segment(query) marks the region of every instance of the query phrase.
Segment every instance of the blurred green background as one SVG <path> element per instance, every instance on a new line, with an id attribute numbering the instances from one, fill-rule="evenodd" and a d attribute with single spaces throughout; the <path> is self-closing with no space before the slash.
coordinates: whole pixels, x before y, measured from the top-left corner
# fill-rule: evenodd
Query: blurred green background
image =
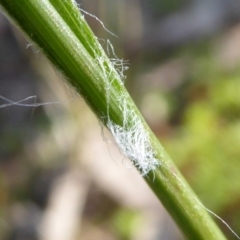
<path id="1" fill-rule="evenodd" d="M 113 239 L 126 240 L 179 240 L 184 238 L 139 175 L 113 144 L 107 130 L 102 128 L 84 102 L 64 80 L 60 73 L 51 66 L 38 48 L 24 37 L 21 32 L 11 25 L 4 15 L 0 15 L 0 239 L 9 240 L 35 239 L 44 240 L 73 240 L 77 239 L 92 240 L 109 240 Z M 206 207 L 222 217 L 240 236 L 240 2 L 236 0 L 188 0 L 176 1 L 154 0 L 79 0 L 80 7 L 102 20 L 107 28 L 119 37 L 117 38 L 109 34 L 96 19 L 88 15 L 85 17 L 107 52 L 109 39 L 112 44 L 118 57 L 125 60 L 129 70 L 125 72 L 127 77 L 125 84 L 131 95 L 152 129 Z M 12 105 L 9 101 L 19 101 L 31 96 L 35 96 L 21 103 L 26 104 L 49 103 L 40 107 Z M 229 239 L 236 239 L 233 235 L 220 221 L 215 219 L 217 223 Z M 113 52 L 109 50 L 109 57 L 114 58 Z"/>

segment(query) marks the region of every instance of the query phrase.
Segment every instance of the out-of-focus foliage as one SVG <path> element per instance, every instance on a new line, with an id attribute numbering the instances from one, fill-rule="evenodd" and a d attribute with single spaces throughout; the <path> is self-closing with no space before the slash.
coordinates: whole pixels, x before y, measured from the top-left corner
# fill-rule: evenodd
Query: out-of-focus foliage
<path id="1" fill-rule="evenodd" d="M 189 71 L 194 73 L 194 77 L 189 78 L 181 95 L 178 99 L 184 107 L 182 108 L 179 116 L 180 120 L 178 124 L 172 127 L 171 131 L 171 135 L 165 138 L 165 145 L 166 149 L 179 166 L 185 176 L 207 207 L 222 216 L 236 231 L 240 231 L 238 218 L 239 219 L 240 210 L 239 206 L 240 196 L 239 192 L 240 186 L 240 177 L 239 173 L 240 165 L 240 100 L 239 96 L 240 82 L 239 70 L 237 67 L 232 71 L 227 71 L 223 64 L 222 68 L 216 63 L 217 59 L 203 51 L 203 53 L 194 55 L 194 64 L 198 69 Z M 208 65 L 204 67 L 207 62 Z"/>

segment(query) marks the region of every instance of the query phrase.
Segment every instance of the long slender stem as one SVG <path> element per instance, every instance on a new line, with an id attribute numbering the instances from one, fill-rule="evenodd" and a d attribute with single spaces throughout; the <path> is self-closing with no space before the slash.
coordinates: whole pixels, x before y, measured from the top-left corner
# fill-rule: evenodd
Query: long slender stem
<path id="1" fill-rule="evenodd" d="M 112 123 L 122 131 L 132 129 L 136 120 L 142 124 L 144 131 L 149 138 L 154 157 L 158 162 L 159 167 L 144 176 L 146 181 L 169 212 L 185 235 L 190 239 L 197 240 L 224 240 L 225 238 L 210 217 L 202 205 L 179 172 L 143 119 L 123 85 L 120 77 L 105 54 L 97 40 L 73 1 L 71 0 L 0 0 L 0 4 L 8 14 L 32 40 L 36 42 L 53 64 L 55 65 L 63 72 L 67 79 L 85 99 L 95 113 L 105 125 L 110 128 L 110 123 Z M 140 171 L 141 167 L 134 157 L 129 157 Z M 123 102 L 119 101 L 121 95 Z M 126 118 L 126 114 L 132 116 Z M 135 131 L 130 134 L 134 135 Z"/>

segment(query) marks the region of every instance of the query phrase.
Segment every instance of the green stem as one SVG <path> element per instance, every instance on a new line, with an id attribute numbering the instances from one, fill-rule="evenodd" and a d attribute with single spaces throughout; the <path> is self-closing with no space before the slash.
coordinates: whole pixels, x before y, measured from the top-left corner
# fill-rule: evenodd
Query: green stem
<path id="1" fill-rule="evenodd" d="M 127 123 L 123 111 L 123 103 L 119 102 L 119 96 L 124 96 L 124 99 L 127 103 L 128 110 L 134 116 L 136 116 L 143 125 L 146 133 L 149 136 L 155 158 L 159 161 L 159 168 L 154 171 L 149 172 L 144 178 L 171 215 L 185 235 L 190 239 L 197 240 L 224 240 L 225 238 L 208 214 L 177 169 L 143 119 L 123 85 L 117 71 L 113 69 L 110 61 L 106 56 L 99 43 L 74 3 L 70 0 L 0 0 L 0 3 L 4 9 L 32 40 L 36 42 L 53 64 L 57 66 L 63 73 L 67 79 L 85 99 L 88 104 L 103 123 L 107 125 L 109 120 L 118 126 L 126 125 L 126 129 L 130 129 L 134 124 L 136 118 L 132 117 L 127 119 Z M 139 164 L 135 166 L 139 169 Z"/>

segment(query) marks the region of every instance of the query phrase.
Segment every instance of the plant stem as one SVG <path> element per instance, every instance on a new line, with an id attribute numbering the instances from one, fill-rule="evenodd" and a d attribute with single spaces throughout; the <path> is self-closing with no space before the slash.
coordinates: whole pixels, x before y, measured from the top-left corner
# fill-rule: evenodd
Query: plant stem
<path id="1" fill-rule="evenodd" d="M 113 67 L 88 25 L 72 0 L 0 0 L 0 3 L 4 9 L 28 36 L 31 39 L 36 42 L 53 64 L 65 75 L 67 79 L 83 97 L 101 121 L 108 126 L 109 120 L 118 126 L 126 125 L 126 129 L 131 129 L 137 117 L 143 126 L 146 133 L 150 140 L 151 146 L 154 151 L 154 157 L 159 161 L 159 165 L 158 169 L 151 171 L 144 177 L 146 181 L 169 212 L 188 239 L 199 240 L 224 240 L 225 238 L 188 185 L 174 164 L 165 152 L 158 140 L 148 127 L 123 85 L 121 78 Z M 124 101 L 127 102 L 127 110 L 133 117 L 125 118 L 122 104 L 119 100 L 119 96 L 123 96 Z M 137 168 L 140 167 L 135 163 Z"/>

